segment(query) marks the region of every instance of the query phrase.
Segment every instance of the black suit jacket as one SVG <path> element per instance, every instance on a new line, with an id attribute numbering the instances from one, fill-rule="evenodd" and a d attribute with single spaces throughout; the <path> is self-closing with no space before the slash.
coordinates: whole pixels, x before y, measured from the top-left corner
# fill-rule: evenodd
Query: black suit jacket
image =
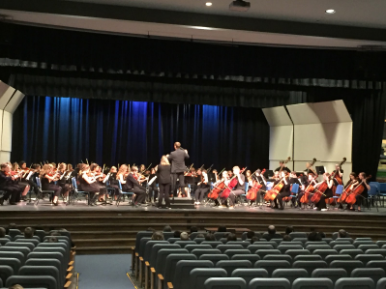
<path id="1" fill-rule="evenodd" d="M 180 173 L 186 171 L 187 168 L 185 164 L 185 159 L 188 159 L 189 157 L 188 153 L 184 152 L 186 151 L 180 149 L 173 151 L 168 157 L 169 161 L 171 164 L 171 173 Z"/>
<path id="2" fill-rule="evenodd" d="M 129 174 L 126 179 L 127 185 L 130 190 L 134 192 L 138 192 L 145 191 L 145 188 L 141 186 L 141 184 L 134 178 L 132 174 Z"/>

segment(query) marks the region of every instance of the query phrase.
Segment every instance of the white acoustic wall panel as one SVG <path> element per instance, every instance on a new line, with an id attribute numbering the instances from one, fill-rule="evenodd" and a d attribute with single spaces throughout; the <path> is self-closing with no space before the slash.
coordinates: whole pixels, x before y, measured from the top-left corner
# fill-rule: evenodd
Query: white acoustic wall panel
<path id="1" fill-rule="evenodd" d="M 279 106 L 281 107 L 266 108 L 262 110 L 270 126 L 270 149 L 269 151 L 270 169 L 276 169 L 279 165 L 279 161 L 287 159 L 289 156 L 292 160 L 293 151 L 293 127 L 292 122 L 284 106 Z M 294 167 L 291 161 L 286 164 L 291 169 Z"/>
<path id="2" fill-rule="evenodd" d="M 345 172 L 344 180 L 347 180 L 352 167 L 352 120 L 342 100 L 337 101 L 314 103 L 307 103 L 287 106 L 288 111 L 294 124 L 294 154 L 295 170 L 304 170 L 306 167 L 306 162 L 310 162 L 315 157 L 318 161 L 314 166 L 325 166 L 330 173 L 334 168 L 335 164 L 341 162 L 343 157 L 347 157 L 347 161 L 343 168 Z"/>
<path id="3" fill-rule="evenodd" d="M 4 110 L 0 109 L 0 140 L 2 139 L 3 127 L 3 118 Z M 2 150 L 2 141 L 0 141 L 0 153 Z"/>
<path id="4" fill-rule="evenodd" d="M 2 138 L 2 142 L 1 147 L 2 151 L 9 152 L 13 151 L 12 150 L 12 132 L 13 116 L 12 114 L 6 111 L 4 111 L 3 114 L 3 121 Z"/>
<path id="5" fill-rule="evenodd" d="M 14 113 L 16 109 L 19 105 L 23 99 L 24 98 L 24 94 L 17 90 L 16 90 L 12 97 L 9 101 L 4 110 L 9 112 L 12 114 Z"/>
<path id="6" fill-rule="evenodd" d="M 0 81 L 0 109 L 4 109 L 12 97 L 15 91 L 15 89 Z"/>
<path id="7" fill-rule="evenodd" d="M 11 153 L 9 152 L 5 152 L 1 151 L 0 154 L 0 163 L 2 163 L 9 162 L 11 158 Z"/>

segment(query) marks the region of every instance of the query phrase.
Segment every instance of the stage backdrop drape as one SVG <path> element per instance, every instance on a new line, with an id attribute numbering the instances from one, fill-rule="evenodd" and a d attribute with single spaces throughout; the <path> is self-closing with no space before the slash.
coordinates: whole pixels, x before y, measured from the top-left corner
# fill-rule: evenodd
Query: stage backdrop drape
<path id="1" fill-rule="evenodd" d="M 100 164 L 115 165 L 124 163 L 131 164 L 159 164 L 160 156 L 172 151 L 174 141 L 180 141 L 183 147 L 189 150 L 191 157 L 189 163 L 194 163 L 196 168 L 204 164 L 208 168 L 212 163 L 215 168 L 231 167 L 236 164 L 253 168 L 263 168 L 268 166 L 269 140 L 269 127 L 261 109 L 192 104 L 175 104 L 129 101 L 48 97 L 26 96 L 14 115 L 13 151 L 11 157 L 15 160 L 25 159 L 27 163 L 45 161 L 62 161 L 75 164 L 83 160 L 94 161 Z"/>

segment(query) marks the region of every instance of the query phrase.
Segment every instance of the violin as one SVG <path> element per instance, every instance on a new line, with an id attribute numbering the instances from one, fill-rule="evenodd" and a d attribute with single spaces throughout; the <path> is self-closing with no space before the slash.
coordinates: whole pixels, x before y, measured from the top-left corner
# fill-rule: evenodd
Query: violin
<path id="1" fill-rule="evenodd" d="M 257 196 L 257 192 L 262 188 L 262 185 L 257 181 L 255 181 L 253 186 L 249 190 L 246 196 L 247 199 L 252 201 L 256 200 Z M 263 169 L 260 174 L 262 179 L 263 177 L 264 172 L 265 174 L 266 169 Z M 255 171 L 254 174 L 256 173 Z M 264 180 L 263 178 L 263 182 Z"/>
<path id="2" fill-rule="evenodd" d="M 237 175 L 234 175 L 230 180 L 229 184 L 228 185 L 223 191 L 221 197 L 225 199 L 229 197 L 230 193 L 233 189 L 238 183 L 238 180 Z M 246 169 L 247 168 L 242 168 L 244 169 L 241 169 L 239 174 L 242 174 Z"/>

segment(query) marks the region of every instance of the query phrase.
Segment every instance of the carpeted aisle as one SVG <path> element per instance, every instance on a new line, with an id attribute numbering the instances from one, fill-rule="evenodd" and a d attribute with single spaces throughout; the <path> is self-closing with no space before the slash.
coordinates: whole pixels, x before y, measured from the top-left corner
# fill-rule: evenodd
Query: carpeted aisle
<path id="1" fill-rule="evenodd" d="M 133 285 L 126 274 L 130 270 L 131 262 L 131 254 L 108 254 L 106 255 L 76 255 L 76 270 L 79 274 L 79 289 L 134 289 Z"/>

